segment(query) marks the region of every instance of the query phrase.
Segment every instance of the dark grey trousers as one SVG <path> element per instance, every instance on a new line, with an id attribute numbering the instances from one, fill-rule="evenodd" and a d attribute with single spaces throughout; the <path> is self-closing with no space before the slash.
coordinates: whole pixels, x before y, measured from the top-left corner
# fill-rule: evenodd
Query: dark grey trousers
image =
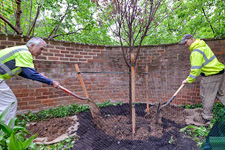
<path id="1" fill-rule="evenodd" d="M 223 94 L 223 90 L 224 74 L 221 74 L 217 75 L 205 77 L 202 77 L 200 87 L 200 96 L 202 100 L 203 105 L 203 109 L 202 116 L 204 119 L 209 120 L 213 117 L 212 111 L 215 100 L 215 98 L 216 98 L 221 101 L 222 104 L 225 105 L 225 95 Z"/>

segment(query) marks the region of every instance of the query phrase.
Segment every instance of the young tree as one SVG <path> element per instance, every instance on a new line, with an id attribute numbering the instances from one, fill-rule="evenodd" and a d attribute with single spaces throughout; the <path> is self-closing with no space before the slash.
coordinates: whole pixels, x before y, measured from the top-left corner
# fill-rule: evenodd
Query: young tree
<path id="1" fill-rule="evenodd" d="M 126 64 L 131 71 L 131 67 L 136 65 L 137 59 L 140 52 L 141 46 L 144 39 L 147 35 L 149 29 L 157 29 L 157 26 L 166 18 L 177 8 L 183 3 L 178 0 L 102 0 L 98 2 L 99 14 L 100 19 L 102 19 L 110 25 L 111 30 L 120 42 L 122 53 Z M 135 55 L 134 63 L 131 63 L 131 52 Z M 132 105 L 131 102 L 131 88 L 130 91 L 130 110 Z M 128 48 L 125 48 L 124 45 L 128 45 Z M 130 84 L 131 86 L 131 79 Z"/>

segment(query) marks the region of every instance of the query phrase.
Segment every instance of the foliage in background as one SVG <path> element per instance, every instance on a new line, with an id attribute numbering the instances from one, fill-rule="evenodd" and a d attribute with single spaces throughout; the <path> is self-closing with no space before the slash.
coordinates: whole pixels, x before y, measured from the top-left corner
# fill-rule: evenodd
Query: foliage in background
<path id="1" fill-rule="evenodd" d="M 158 26 L 157 30 L 150 30 L 150 35 L 142 42 L 146 45 L 153 44 L 163 44 L 179 42 L 184 34 L 193 34 L 197 38 L 212 38 L 216 37 L 219 38 L 225 36 L 225 5 L 224 1 L 218 0 L 183 0 L 183 4 L 179 8 L 174 11 L 173 15 L 171 15 L 166 19 Z M 165 7 L 161 9 L 166 9 Z"/>
<path id="2" fill-rule="evenodd" d="M 96 44 L 113 45 L 116 43 L 115 40 L 111 39 L 107 32 L 107 27 L 102 22 L 101 27 L 95 18 L 96 9 L 95 4 L 88 0 L 45 0 L 29 1 L 7 0 L 7 2 L 3 1 L 0 1 L 0 23 L 1 33 L 10 34 L 21 34 L 29 36 L 36 36 L 60 40 L 78 42 L 83 43 Z M 9 12 L 3 10 L 9 8 Z"/>
<path id="3" fill-rule="evenodd" d="M 181 107 L 185 109 L 189 109 L 202 108 L 202 106 L 203 108 L 202 103 L 190 104 L 188 104 L 188 105 L 184 103 L 183 105 L 178 105 Z"/>
<path id="4" fill-rule="evenodd" d="M 38 36 L 47 38 L 49 37 L 59 40 L 93 44 L 118 45 L 119 41 L 110 33 L 108 26 L 104 20 L 96 17 L 97 10 L 95 1 L 85 0 L 44 0 L 30 1 L 26 0 L 22 1 L 10 0 L 0 1 L 0 32 L 6 34 L 21 34 L 20 31 L 24 35 Z M 225 36 L 225 5 L 224 1 L 218 0 L 181 0 L 182 4 L 179 9 L 175 10 L 174 13 L 164 20 L 155 29 L 154 27 L 149 30 L 146 37 L 143 41 L 143 45 L 162 44 L 179 42 L 183 34 L 189 33 L 194 35 L 197 38 L 211 38 L 216 37 L 220 38 Z M 159 11 L 167 13 L 168 9 L 165 5 L 160 7 Z M 3 20 L 3 17 L 11 23 L 12 27 Z M 20 1 L 20 11 L 17 11 L 17 8 Z M 19 22 L 16 18 L 21 18 Z M 140 41 L 139 37 L 136 42 Z M 112 21 L 109 25 L 113 25 Z"/>

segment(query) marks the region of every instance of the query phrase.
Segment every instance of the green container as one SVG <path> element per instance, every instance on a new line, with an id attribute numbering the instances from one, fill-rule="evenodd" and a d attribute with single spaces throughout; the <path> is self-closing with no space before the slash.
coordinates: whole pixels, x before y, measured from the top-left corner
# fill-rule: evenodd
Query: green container
<path id="1" fill-rule="evenodd" d="M 205 140 L 200 149 L 201 150 L 210 150 L 210 146 L 212 149 L 213 150 L 225 150 L 225 137 L 209 137 L 209 141 L 210 145 L 208 144 L 206 144 L 206 140 Z"/>

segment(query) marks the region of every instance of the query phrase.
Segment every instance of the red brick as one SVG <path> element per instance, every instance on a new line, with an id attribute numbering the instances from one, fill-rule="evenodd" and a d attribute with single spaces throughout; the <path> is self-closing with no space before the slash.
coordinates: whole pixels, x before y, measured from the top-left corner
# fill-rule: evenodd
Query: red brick
<path id="1" fill-rule="evenodd" d="M 53 56 L 53 53 L 51 53 L 43 52 L 42 55 L 47 56 Z"/>
<path id="2" fill-rule="evenodd" d="M 67 61 L 69 61 L 69 58 L 60 58 L 60 60 Z"/>
<path id="3" fill-rule="evenodd" d="M 6 40 L 6 36 L 1 36 L 0 34 L 0 40 L 6 41 L 4 40 Z"/>
<path id="4" fill-rule="evenodd" d="M 72 54 L 79 54 L 79 52 L 73 51 L 69 52 Z"/>
<path id="5" fill-rule="evenodd" d="M 0 45 L 0 50 L 7 48 L 5 47 L 7 46 L 4 46 Z"/>
<path id="6" fill-rule="evenodd" d="M 29 101 L 29 103 L 28 101 L 29 105 L 34 105 L 41 104 L 41 101 Z"/>
<path id="7" fill-rule="evenodd" d="M 54 53 L 60 53 L 60 50 L 50 49 L 49 52 Z"/>
<path id="8" fill-rule="evenodd" d="M 14 46 L 14 42 L 10 41 L 1 41 L 1 45 L 3 45 Z"/>
<path id="9" fill-rule="evenodd" d="M 68 60 L 73 61 L 78 61 L 80 59 L 71 58 Z"/>
<path id="10" fill-rule="evenodd" d="M 63 54 L 55 54 L 55 56 L 60 57 L 65 57 L 65 55 Z"/>
<path id="11" fill-rule="evenodd" d="M 8 37 L 8 41 L 14 41 L 21 42 L 21 38 L 19 37 L 20 38 L 16 37 Z"/>
<path id="12" fill-rule="evenodd" d="M 26 43 L 22 42 L 16 42 L 16 44 L 14 45 L 18 46 L 22 45 L 26 45 Z"/>
<path id="13" fill-rule="evenodd" d="M 55 45 L 53 46 L 57 45 L 57 46 L 62 44 L 59 42 L 54 41 L 50 41 L 50 45 Z"/>
<path id="14" fill-rule="evenodd" d="M 70 57 L 74 57 L 74 55 L 69 54 L 65 54 L 65 57 L 72 58 Z"/>
<path id="15" fill-rule="evenodd" d="M 83 58 L 83 56 L 79 55 L 77 55 L 73 58 Z"/>
<path id="16" fill-rule="evenodd" d="M 40 92 L 39 93 L 48 91 L 48 88 L 43 88 L 41 89 L 36 89 L 36 92 Z"/>
<path id="17" fill-rule="evenodd" d="M 102 51 L 100 50 L 93 50 L 94 53 L 100 53 Z"/>
<path id="18" fill-rule="evenodd" d="M 36 99 L 39 100 L 44 99 L 48 99 L 50 97 L 46 96 L 37 96 Z"/>
<path id="19" fill-rule="evenodd" d="M 214 52 L 214 54 L 225 54 L 225 52 L 224 51 L 220 51 L 218 52 Z"/>
<path id="20" fill-rule="evenodd" d="M 48 60 L 59 60 L 59 58 L 57 57 L 50 57 L 52 56 L 48 57 Z"/>
<path id="21" fill-rule="evenodd" d="M 42 102 L 40 103 L 45 104 L 49 104 L 54 103 L 54 100 L 53 99 L 49 99 L 47 100 L 42 100 Z"/>
<path id="22" fill-rule="evenodd" d="M 61 50 L 61 53 L 64 53 L 69 54 L 70 52 L 69 51 L 65 51 Z"/>
<path id="23" fill-rule="evenodd" d="M 71 50 L 69 51 L 74 50 L 76 49 L 72 48 L 66 47 L 66 50 Z"/>
<path id="24" fill-rule="evenodd" d="M 56 49 L 65 50 L 65 47 L 57 47 L 56 45 Z"/>
<path id="25" fill-rule="evenodd" d="M 84 56 L 84 58 L 87 58 L 90 59 L 94 57 L 90 56 Z"/>

